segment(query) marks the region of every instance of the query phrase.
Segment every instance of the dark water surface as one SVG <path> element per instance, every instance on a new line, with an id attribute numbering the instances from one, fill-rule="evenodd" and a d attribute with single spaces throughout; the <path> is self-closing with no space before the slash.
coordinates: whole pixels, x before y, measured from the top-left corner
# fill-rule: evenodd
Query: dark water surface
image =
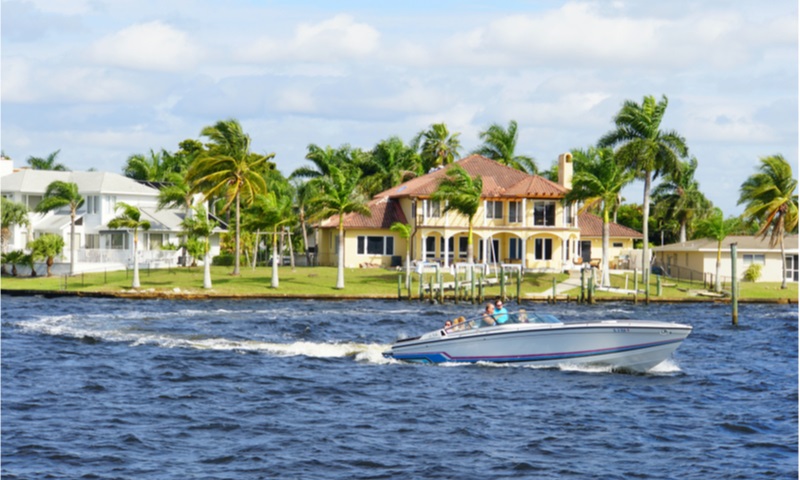
<path id="1" fill-rule="evenodd" d="M 798 478 L 798 314 L 796 305 L 740 305 L 740 328 L 730 327 L 730 306 L 708 304 L 635 306 L 628 304 L 527 306 L 532 310 L 557 314 L 564 319 L 642 318 L 690 323 L 695 330 L 672 358 L 647 375 L 627 375 L 596 369 L 545 369 L 482 365 L 424 366 L 385 361 L 380 354 L 398 335 L 414 335 L 439 327 L 445 318 L 469 313 L 476 308 L 450 305 L 435 306 L 389 301 L 330 302 L 312 301 L 147 301 L 2 297 L 2 475 L 3 479 L 75 478 L 230 479 L 293 478 L 325 479 L 356 478 L 483 479 L 488 478 L 723 479 Z"/>

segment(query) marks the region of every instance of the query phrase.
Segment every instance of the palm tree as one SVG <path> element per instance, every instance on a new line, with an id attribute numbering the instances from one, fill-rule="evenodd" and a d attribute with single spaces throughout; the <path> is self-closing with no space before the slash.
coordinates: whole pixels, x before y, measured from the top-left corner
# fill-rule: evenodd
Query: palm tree
<path id="1" fill-rule="evenodd" d="M 161 186 L 158 195 L 158 204 L 157 208 L 160 210 L 166 208 L 182 208 L 185 213 L 185 218 L 189 218 L 192 213 L 192 204 L 194 195 L 191 193 L 189 185 L 186 180 L 185 174 L 173 172 L 168 172 L 164 179 L 167 183 Z M 183 265 L 187 264 L 186 257 L 187 249 L 183 248 Z"/>
<path id="2" fill-rule="evenodd" d="M 7 245 L 8 239 L 11 233 L 11 227 L 16 225 L 23 226 L 30 226 L 30 222 L 28 218 L 28 208 L 23 204 L 15 202 L 4 197 L 0 197 L 2 203 L 0 206 L 0 215 L 2 218 L 2 230 L 0 230 L 0 241 L 2 241 L 2 248 L 0 251 L 5 252 Z"/>
<path id="3" fill-rule="evenodd" d="M 518 126 L 516 121 L 511 120 L 506 130 L 499 124 L 495 123 L 489 126 L 486 130 L 479 133 L 479 138 L 484 141 L 482 145 L 472 152 L 497 161 L 502 164 L 532 174 L 536 174 L 538 170 L 534 159 L 528 156 L 518 155 L 515 153 L 518 137 Z"/>
<path id="4" fill-rule="evenodd" d="M 391 225 L 390 230 L 398 234 L 401 238 L 406 239 L 406 258 L 405 262 L 406 278 L 406 289 L 410 289 L 411 275 L 410 268 L 411 270 L 411 261 L 410 256 L 411 246 L 409 240 L 412 234 L 412 229 L 411 225 L 400 223 L 402 222 L 396 222 Z"/>
<path id="5" fill-rule="evenodd" d="M 459 165 L 454 165 L 448 169 L 446 177 L 442 180 L 433 194 L 431 199 L 442 202 L 446 202 L 444 213 L 452 210 L 468 218 L 468 228 L 467 251 L 469 263 L 473 263 L 473 220 L 480 206 L 483 185 L 481 176 L 471 177 L 467 171 Z"/>
<path id="6" fill-rule="evenodd" d="M 10 264 L 12 269 L 11 275 L 15 277 L 18 275 L 17 265 L 25 263 L 25 259 L 26 255 L 23 250 L 15 250 L 3 254 L 3 266 L 5 269 L 5 264 Z"/>
<path id="7" fill-rule="evenodd" d="M 738 204 L 747 203 L 743 216 L 752 220 L 756 220 L 761 226 L 757 234 L 765 237 L 770 234 L 770 244 L 773 248 L 776 243 L 780 243 L 783 268 L 783 278 L 781 288 L 787 289 L 784 236 L 789 232 L 794 232 L 798 225 L 798 196 L 795 192 L 797 188 L 798 181 L 793 177 L 791 165 L 784 159 L 781 154 L 761 158 L 758 173 L 752 175 L 742 184 Z"/>
<path id="8" fill-rule="evenodd" d="M 308 152 L 305 158 L 313 163 L 316 168 L 306 166 L 300 167 L 293 171 L 289 178 L 291 179 L 298 178 L 316 178 L 328 175 L 331 166 L 336 165 L 342 165 L 349 156 L 350 147 L 347 144 L 335 149 L 330 146 L 322 148 L 314 144 L 309 144 L 307 147 Z"/>
<path id="9" fill-rule="evenodd" d="M 297 210 L 296 215 L 298 218 L 302 235 L 304 248 L 306 253 L 307 266 L 312 266 L 312 260 L 308 245 L 308 233 L 307 222 L 309 217 L 313 216 L 313 212 L 309 210 L 316 192 L 312 182 L 297 182 L 295 185 L 295 206 Z"/>
<path id="10" fill-rule="evenodd" d="M 217 222 L 210 220 L 205 208 L 201 205 L 194 208 L 194 215 L 185 217 L 181 224 L 186 232 L 187 237 L 198 242 L 203 256 L 204 268 L 204 280 L 203 289 L 212 289 L 212 284 L 210 272 L 211 261 L 210 254 L 210 237 L 213 231 L 218 226 Z"/>
<path id="11" fill-rule="evenodd" d="M 61 254 L 65 245 L 62 237 L 55 234 L 44 234 L 29 244 L 31 258 L 34 263 L 36 259 L 42 258 L 46 259 L 46 263 L 47 269 L 46 274 L 48 277 L 52 275 L 51 268 L 54 263 L 54 257 Z"/>
<path id="12" fill-rule="evenodd" d="M 344 274 L 344 216 L 349 213 L 357 213 L 367 216 L 372 215 L 366 204 L 368 200 L 358 191 L 358 186 L 361 176 L 361 171 L 351 166 L 345 165 L 341 166 L 331 165 L 329 174 L 314 181 L 318 194 L 312 201 L 312 208 L 314 209 L 316 218 L 325 218 L 338 215 L 338 257 L 337 280 L 336 289 L 345 289 Z"/>
<path id="13" fill-rule="evenodd" d="M 284 225 L 294 222 L 295 220 L 293 213 L 293 201 L 291 195 L 277 195 L 275 191 L 271 191 L 264 195 L 259 195 L 250 209 L 251 218 L 255 219 L 255 224 L 260 228 L 268 228 L 272 230 L 272 269 L 271 288 L 279 288 L 279 283 L 278 266 L 282 256 L 278 246 L 278 235 Z"/>
<path id="14" fill-rule="evenodd" d="M 60 151 L 60 149 L 53 152 L 46 157 L 45 158 L 32 156 L 28 157 L 27 162 L 30 165 L 31 169 L 38 170 L 63 171 L 69 171 L 63 164 L 56 163 L 56 159 Z"/>
<path id="15" fill-rule="evenodd" d="M 602 137 L 598 143 L 599 147 L 610 147 L 619 146 L 616 152 L 616 157 L 619 162 L 634 173 L 637 178 L 644 181 L 643 208 L 643 233 L 644 239 L 642 267 L 644 277 L 646 300 L 649 304 L 650 255 L 648 222 L 649 218 L 651 183 L 661 173 L 667 173 L 675 170 L 680 159 L 688 154 L 685 139 L 673 131 L 665 131 L 660 128 L 668 103 L 668 98 L 664 95 L 658 103 L 653 96 L 645 96 L 641 105 L 627 99 L 614 119 L 616 128 Z"/>
<path id="16" fill-rule="evenodd" d="M 75 275 L 77 262 L 77 249 L 78 243 L 75 239 L 75 227 L 77 211 L 83 204 L 85 200 L 83 196 L 79 193 L 77 184 L 71 182 L 55 181 L 47 186 L 45 194 L 42 201 L 37 205 L 35 210 L 40 213 L 44 213 L 59 209 L 63 207 L 69 207 L 70 211 L 70 275 Z"/>
<path id="17" fill-rule="evenodd" d="M 364 173 L 362 184 L 368 198 L 418 176 L 423 173 L 420 156 L 415 149 L 407 145 L 398 137 L 394 136 L 380 142 L 375 146 L 366 160 L 360 165 Z"/>
<path id="18" fill-rule="evenodd" d="M 444 123 L 433 124 L 428 130 L 423 130 L 417 135 L 412 143 L 416 146 L 419 146 L 423 165 L 423 174 L 436 167 L 448 165 L 454 162 L 459 153 L 461 146 L 458 133 L 451 134 Z"/>
<path id="19" fill-rule="evenodd" d="M 169 154 L 164 150 L 157 152 L 150 148 L 149 155 L 141 154 L 134 154 L 128 157 L 126 164 L 123 170 L 124 176 L 139 181 L 148 181 L 159 182 L 164 180 L 167 170 L 164 160 L 164 156 Z"/>
<path id="20" fill-rule="evenodd" d="M 238 121 L 234 119 L 229 119 L 204 128 L 200 134 L 209 138 L 208 152 L 201 155 L 192 165 L 187 174 L 192 193 L 203 192 L 205 196 L 204 201 L 217 194 L 224 193 L 226 201 L 223 211 L 235 204 L 235 247 L 233 275 L 240 275 L 241 234 L 240 229 L 240 213 L 242 202 L 249 206 L 257 193 L 266 193 L 266 183 L 262 174 L 270 168 L 268 160 L 274 157 L 274 153 L 263 155 L 250 153 L 250 136 L 244 133 Z"/>
<path id="21" fill-rule="evenodd" d="M 613 150 L 609 148 L 597 148 L 591 147 L 586 150 L 573 150 L 573 154 L 575 170 L 572 182 L 572 189 L 565 198 L 565 202 L 583 201 L 584 204 L 580 211 L 584 211 L 597 206 L 601 208 L 603 224 L 602 236 L 601 285 L 606 287 L 610 285 L 610 278 L 608 268 L 610 213 L 616 206 L 621 189 L 633 180 L 633 174 L 629 171 L 624 169 L 616 162 Z"/>
<path id="22" fill-rule="evenodd" d="M 134 255 L 133 262 L 134 270 L 132 288 L 140 288 L 138 257 L 138 231 L 140 228 L 144 230 L 149 230 L 151 225 L 149 221 L 141 219 L 141 211 L 136 207 L 123 202 L 118 202 L 116 206 L 117 210 L 122 210 L 121 214 L 109 221 L 108 227 L 114 229 L 125 228 L 133 231 L 133 239 Z"/>
<path id="23" fill-rule="evenodd" d="M 724 219 L 723 213 L 720 208 L 715 208 L 712 214 L 698 223 L 697 236 L 701 238 L 710 238 L 717 241 L 717 251 L 715 281 L 715 292 L 721 292 L 721 277 L 720 273 L 721 267 L 721 257 L 722 243 L 727 236 L 733 233 L 738 219 Z"/>
<path id="24" fill-rule="evenodd" d="M 680 162 L 676 170 L 665 175 L 664 179 L 653 191 L 653 197 L 657 212 L 663 217 L 675 220 L 679 226 L 679 242 L 687 242 L 687 226 L 691 224 L 693 219 L 701 217 L 710 208 L 711 203 L 699 189 L 699 184 L 694 176 L 698 163 L 696 158 L 692 158 L 689 162 Z"/>

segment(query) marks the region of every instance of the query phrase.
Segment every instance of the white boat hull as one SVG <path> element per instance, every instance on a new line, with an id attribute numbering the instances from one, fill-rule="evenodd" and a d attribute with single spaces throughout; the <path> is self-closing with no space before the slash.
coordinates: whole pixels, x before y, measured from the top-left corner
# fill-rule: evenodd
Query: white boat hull
<path id="1" fill-rule="evenodd" d="M 547 366 L 572 365 L 600 365 L 632 371 L 646 371 L 668 358 L 692 330 L 692 326 L 663 322 L 617 320 L 600 322 L 543 324 L 537 323 L 509 324 L 454 332 L 434 331 L 417 338 L 398 341 L 384 355 L 398 360 L 427 363 L 460 362 L 489 362 Z"/>

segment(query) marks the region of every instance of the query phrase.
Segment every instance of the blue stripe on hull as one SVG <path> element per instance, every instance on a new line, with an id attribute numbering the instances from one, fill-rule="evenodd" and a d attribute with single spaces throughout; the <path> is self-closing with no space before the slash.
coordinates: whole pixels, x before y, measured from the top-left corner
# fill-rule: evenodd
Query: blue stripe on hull
<path id="1" fill-rule="evenodd" d="M 430 363 L 459 362 L 466 362 L 470 363 L 481 362 L 511 363 L 579 359 L 610 354 L 633 351 L 682 342 L 683 338 L 659 342 L 604 349 L 583 351 L 525 355 L 505 356 L 479 356 L 453 357 L 445 352 L 411 353 L 392 353 L 387 355 L 399 360 L 415 362 Z"/>

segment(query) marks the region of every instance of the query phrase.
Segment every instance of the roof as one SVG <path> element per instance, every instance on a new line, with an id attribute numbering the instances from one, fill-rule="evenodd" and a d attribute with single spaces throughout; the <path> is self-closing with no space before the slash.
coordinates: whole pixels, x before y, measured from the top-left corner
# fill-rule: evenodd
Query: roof
<path id="1" fill-rule="evenodd" d="M 729 250 L 732 243 L 736 243 L 738 252 L 747 251 L 759 251 L 763 252 L 780 250 L 780 246 L 770 247 L 770 241 L 769 237 L 733 235 L 725 238 L 722 243 L 722 249 Z M 652 248 L 656 252 L 689 252 L 708 251 L 716 253 L 718 248 L 718 242 L 713 239 L 696 239 L 690 241 L 661 246 Z M 785 251 L 791 253 L 798 253 L 798 235 L 789 235 L 784 238 Z"/>
<path id="2" fill-rule="evenodd" d="M 489 198 L 561 198 L 569 191 L 558 184 L 537 175 L 531 175 L 480 155 L 471 155 L 454 163 L 399 185 L 377 195 L 377 197 L 387 197 L 391 198 L 406 197 L 430 197 L 436 190 L 439 184 L 446 176 L 449 169 L 454 165 L 460 165 L 472 176 L 481 176 L 483 183 L 482 198 Z"/>
<path id="3" fill-rule="evenodd" d="M 150 231 L 179 231 L 183 229 L 181 224 L 186 214 L 182 210 L 176 209 L 166 209 L 158 210 L 157 207 L 140 207 L 144 219 L 151 221 Z"/>
<path id="4" fill-rule="evenodd" d="M 17 192 L 33 194 L 44 194 L 48 185 L 54 181 L 63 181 L 77 184 L 78 190 L 82 195 L 93 194 L 130 194 L 157 197 L 158 190 L 141 184 L 133 179 L 114 173 L 104 172 L 58 171 L 23 169 L 0 178 L 0 189 L 4 192 Z"/>
<path id="5" fill-rule="evenodd" d="M 371 200 L 367 205 L 372 216 L 366 216 L 359 213 L 349 213 L 344 216 L 344 228 L 350 228 L 373 229 L 388 229 L 396 222 L 407 224 L 408 222 L 397 200 L 384 197 Z M 321 228 L 338 228 L 339 216 L 335 215 L 322 221 L 319 226 Z"/>
<path id="6" fill-rule="evenodd" d="M 598 216 L 588 213 L 580 213 L 578 216 L 578 222 L 580 231 L 581 238 L 602 237 L 603 220 Z M 609 222 L 609 236 L 615 238 L 630 238 L 639 239 L 643 238 L 643 234 L 629 227 L 612 222 Z"/>
<path id="7" fill-rule="evenodd" d="M 65 228 L 71 225 L 71 213 L 66 213 L 54 212 L 46 217 L 43 221 L 36 223 L 35 230 L 60 234 Z M 79 215 L 76 218 L 76 223 L 83 216 Z"/>

